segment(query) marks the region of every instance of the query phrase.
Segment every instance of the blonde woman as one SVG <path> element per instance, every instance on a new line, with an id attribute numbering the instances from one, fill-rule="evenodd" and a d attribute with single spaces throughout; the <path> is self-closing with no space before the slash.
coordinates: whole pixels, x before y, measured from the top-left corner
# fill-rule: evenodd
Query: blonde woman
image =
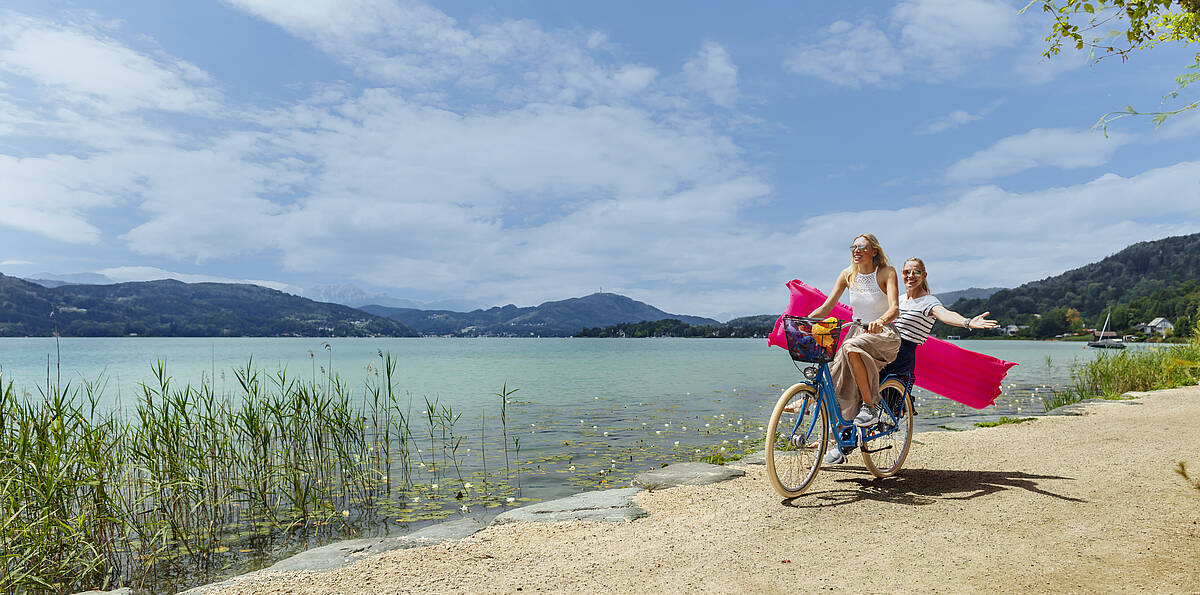
<path id="1" fill-rule="evenodd" d="M 897 357 L 881 371 L 881 375 L 893 374 L 912 378 L 915 362 L 915 352 L 917 347 L 925 343 L 936 320 L 951 326 L 957 326 L 967 329 L 990 329 L 997 326 L 997 321 L 986 318 L 990 311 L 970 318 L 944 307 L 938 298 L 930 293 L 925 264 L 921 258 L 913 257 L 903 262 L 902 275 L 905 294 L 901 296 L 899 313 L 895 325 L 901 338 L 901 345 Z"/>
<path id="2" fill-rule="evenodd" d="M 852 308 L 855 318 L 864 322 L 867 328 L 851 326 L 829 369 L 833 380 L 843 420 L 852 418 L 855 426 L 866 427 L 879 422 L 875 409 L 878 403 L 879 370 L 895 358 L 902 342 L 893 323 L 899 312 L 897 274 L 873 233 L 855 236 L 851 246 L 851 265 L 839 273 L 832 290 L 823 304 L 809 314 L 813 317 L 825 318 L 844 293 L 848 294 L 845 304 Z M 827 452 L 825 462 L 831 464 L 844 463 L 845 457 L 835 442 Z"/>

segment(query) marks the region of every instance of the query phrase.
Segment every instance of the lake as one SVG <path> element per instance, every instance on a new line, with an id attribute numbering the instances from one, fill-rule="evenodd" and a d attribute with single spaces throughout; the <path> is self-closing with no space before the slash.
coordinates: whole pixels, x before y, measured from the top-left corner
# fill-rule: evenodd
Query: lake
<path id="1" fill-rule="evenodd" d="M 129 409 L 141 392 L 140 383 L 155 383 L 151 365 L 162 361 L 175 386 L 211 379 L 218 393 L 239 391 L 232 370 L 250 363 L 269 374 L 284 370 L 290 376 L 306 380 L 322 378 L 330 368 L 360 394 L 367 375 L 378 371 L 381 353 L 390 353 L 398 362 L 398 389 L 408 393 L 417 409 L 433 398 L 464 414 L 464 424 L 500 413 L 498 393 L 504 385 L 516 391 L 509 415 L 534 429 L 526 443 L 531 451 L 553 446 L 557 434 L 538 435 L 539 425 L 548 432 L 581 426 L 609 427 L 613 441 L 634 438 L 674 445 L 682 426 L 690 419 L 700 435 L 686 434 L 689 443 L 706 435 L 695 422 L 704 420 L 713 436 L 713 415 L 742 420 L 746 427 L 762 424 L 781 390 L 800 378 L 785 350 L 768 346 L 764 339 L 678 339 L 328 338 L 62 338 L 57 346 L 53 338 L 4 338 L 0 340 L 0 375 L 20 393 L 35 397 L 58 378 L 75 386 L 99 380 L 104 389 L 100 407 Z M 979 412 L 919 389 L 915 392 L 920 430 L 934 429 L 948 422 L 1042 413 L 1041 395 L 1067 383 L 1071 364 L 1096 358 L 1098 351 L 1073 342 L 961 340 L 959 346 L 1021 364 L 1011 369 L 995 405 Z M 626 434 L 642 428 L 661 428 L 657 434 Z"/>

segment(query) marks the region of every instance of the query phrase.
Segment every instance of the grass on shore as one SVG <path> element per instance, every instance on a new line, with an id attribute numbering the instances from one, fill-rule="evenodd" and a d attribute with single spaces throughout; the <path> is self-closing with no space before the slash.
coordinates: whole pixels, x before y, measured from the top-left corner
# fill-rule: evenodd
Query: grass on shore
<path id="1" fill-rule="evenodd" d="M 1197 384 L 1200 379 L 1200 339 L 1195 339 L 1189 343 L 1169 344 L 1143 349 L 1119 351 L 1115 353 L 1105 352 L 1090 362 L 1073 365 L 1071 369 L 1072 385 L 1044 398 L 1045 411 L 1091 398 L 1118 399 L 1125 393 L 1133 391 L 1149 391 Z"/>
<path id="2" fill-rule="evenodd" d="M 1004 416 L 999 419 L 1000 420 L 974 423 L 975 427 L 982 428 L 994 427 L 1002 425 L 1023 423 L 1035 420 L 1037 418 L 1031 417 L 1027 417 L 1017 418 Z"/>

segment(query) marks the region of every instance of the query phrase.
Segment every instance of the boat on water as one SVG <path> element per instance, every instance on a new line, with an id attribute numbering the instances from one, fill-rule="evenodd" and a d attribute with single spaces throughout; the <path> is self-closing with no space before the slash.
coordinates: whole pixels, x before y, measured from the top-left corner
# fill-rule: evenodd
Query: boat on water
<path id="1" fill-rule="evenodd" d="M 1109 322 L 1110 314 L 1106 315 L 1106 319 L 1099 336 L 1098 340 L 1086 343 L 1088 348 L 1095 348 L 1125 349 L 1126 345 L 1120 339 L 1110 338 L 1104 338 L 1107 328 Z"/>

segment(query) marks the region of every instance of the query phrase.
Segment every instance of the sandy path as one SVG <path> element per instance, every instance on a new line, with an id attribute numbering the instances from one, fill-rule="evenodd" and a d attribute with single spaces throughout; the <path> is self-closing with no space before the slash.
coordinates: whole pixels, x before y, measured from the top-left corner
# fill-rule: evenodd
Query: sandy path
<path id="1" fill-rule="evenodd" d="M 1188 489 L 1172 468 L 1182 459 L 1200 472 L 1200 386 L 1151 393 L 1134 401 L 1093 404 L 1083 417 L 1045 417 L 1033 422 L 974 431 L 919 434 L 901 477 L 885 480 L 871 478 L 855 454 L 847 465 L 824 469 L 808 494 L 785 503 L 770 489 L 761 465 L 747 466 L 747 477 L 714 485 L 640 493 L 635 500 L 652 515 L 628 524 L 515 524 L 489 528 L 462 542 L 387 553 L 333 572 L 261 577 L 226 590 L 232 593 L 342 593 L 576 591 L 676 593 L 697 590 L 724 592 L 788 592 L 819 590 L 883 592 L 1042 591 L 1071 592 L 1200 592 L 1200 493 Z"/>

